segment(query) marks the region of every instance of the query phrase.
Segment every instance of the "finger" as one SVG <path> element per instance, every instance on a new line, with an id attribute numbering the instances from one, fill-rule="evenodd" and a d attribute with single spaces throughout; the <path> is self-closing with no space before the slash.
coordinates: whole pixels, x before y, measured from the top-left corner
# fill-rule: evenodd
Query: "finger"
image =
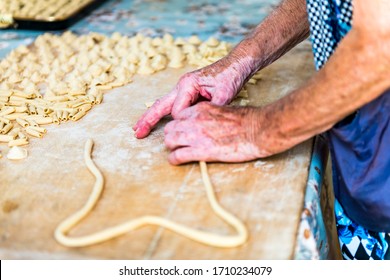
<path id="1" fill-rule="evenodd" d="M 133 127 L 133 129 L 137 138 L 143 138 L 147 136 L 155 125 L 165 116 L 171 113 L 172 107 L 177 94 L 175 89 L 165 96 L 157 100 L 141 117 Z"/>
<path id="2" fill-rule="evenodd" d="M 221 106 L 228 104 L 230 100 L 228 97 L 221 94 L 216 94 L 212 96 L 211 102 L 216 105 Z"/>
<path id="3" fill-rule="evenodd" d="M 166 134 L 164 138 L 164 142 L 166 146 L 169 150 L 174 150 L 178 148 L 187 146 L 191 146 L 193 137 L 190 136 L 189 133 L 184 132 L 180 131 L 176 131 L 171 133 Z"/>
<path id="4" fill-rule="evenodd" d="M 199 91 L 196 86 L 194 86 L 195 83 L 190 80 L 183 80 L 183 81 L 179 86 L 177 90 L 177 96 L 174 102 L 172 109 L 172 116 L 175 120 L 176 119 L 179 113 L 185 109 L 189 107 L 197 101 L 199 96 Z"/>
<path id="5" fill-rule="evenodd" d="M 207 149 L 205 149 L 194 147 L 182 147 L 184 148 L 179 148 L 173 151 L 169 154 L 168 159 L 169 163 L 173 164 L 174 165 L 178 165 L 189 162 L 198 161 L 208 161 L 209 157 L 208 154 Z"/>
<path id="6" fill-rule="evenodd" d="M 136 130 L 145 123 L 154 124 L 152 123 L 157 123 L 161 118 L 170 113 L 174 100 L 176 97 L 176 90 L 174 89 L 168 94 L 162 97 L 155 101 L 151 107 L 144 113 L 134 126 L 133 129 Z"/>

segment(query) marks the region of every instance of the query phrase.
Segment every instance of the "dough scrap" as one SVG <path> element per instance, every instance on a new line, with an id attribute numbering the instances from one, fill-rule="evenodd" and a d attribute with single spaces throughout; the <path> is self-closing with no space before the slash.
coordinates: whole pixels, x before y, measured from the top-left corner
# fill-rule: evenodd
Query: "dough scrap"
<path id="1" fill-rule="evenodd" d="M 145 102 L 146 109 L 147 108 L 153 107 L 151 106 L 156 102 L 154 101 L 148 101 L 150 102 Z"/>
<path id="2" fill-rule="evenodd" d="M 207 197 L 214 212 L 222 219 L 237 231 L 237 235 L 227 236 L 202 231 L 156 216 L 143 216 L 115 226 L 81 237 L 73 237 L 67 236 L 67 233 L 92 211 L 96 204 L 103 190 L 104 183 L 104 179 L 101 173 L 92 160 L 91 157 L 93 142 L 90 138 L 85 144 L 84 155 L 84 159 L 87 167 L 96 179 L 92 192 L 84 206 L 78 211 L 67 218 L 58 225 L 54 233 L 55 239 L 61 244 L 68 247 L 80 247 L 92 245 L 106 241 L 147 225 L 153 225 L 160 226 L 200 243 L 211 246 L 225 248 L 230 248 L 239 246 L 245 243 L 248 237 L 248 232 L 244 224 L 237 218 L 222 207 L 216 199 L 210 179 L 207 172 L 207 166 L 205 162 L 200 162 L 201 175 L 206 189 Z"/>
<path id="3" fill-rule="evenodd" d="M 7 154 L 7 158 L 11 160 L 19 160 L 23 159 L 27 157 L 27 150 L 18 146 L 13 146 L 9 151 Z"/>

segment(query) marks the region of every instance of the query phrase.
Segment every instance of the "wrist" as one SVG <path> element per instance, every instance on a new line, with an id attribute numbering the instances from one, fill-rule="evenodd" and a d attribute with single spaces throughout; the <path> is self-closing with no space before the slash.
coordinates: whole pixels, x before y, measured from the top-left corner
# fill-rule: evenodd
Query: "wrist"
<path id="1" fill-rule="evenodd" d="M 254 54 L 253 46 L 252 46 L 246 42 L 249 39 L 244 39 L 237 47 L 230 52 L 226 58 L 230 63 L 234 69 L 238 70 L 244 78 L 245 80 L 250 77 L 260 69 L 259 61 Z"/>
<path id="2" fill-rule="evenodd" d="M 269 142 L 270 137 L 269 132 L 264 125 L 265 119 L 264 112 L 261 107 L 245 107 L 246 110 L 248 110 L 245 117 L 246 123 L 244 124 L 247 129 L 247 136 L 250 142 L 256 147 L 257 151 L 256 157 L 261 158 L 267 157 L 272 155 L 275 153 L 272 148 Z"/>
<path id="3" fill-rule="evenodd" d="M 273 110 L 268 106 L 263 107 L 249 107 L 247 122 L 248 132 L 248 136 L 250 140 L 258 149 L 258 154 L 257 156 L 261 158 L 271 156 L 286 151 L 304 140 L 299 137 L 294 137 L 289 130 L 289 125 L 283 122 Z"/>

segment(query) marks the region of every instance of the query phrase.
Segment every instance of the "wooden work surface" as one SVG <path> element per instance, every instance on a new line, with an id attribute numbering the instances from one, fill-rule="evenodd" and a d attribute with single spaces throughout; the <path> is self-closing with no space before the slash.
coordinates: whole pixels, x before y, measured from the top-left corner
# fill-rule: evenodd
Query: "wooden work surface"
<path id="1" fill-rule="evenodd" d="M 218 199 L 224 207 L 243 220 L 249 229 L 250 237 L 246 245 L 237 248 L 225 249 L 209 247 L 195 242 L 164 229 L 153 226 L 148 226 L 101 244 L 83 248 L 67 248 L 58 244 L 53 237 L 54 230 L 59 223 L 82 206 L 91 192 L 94 180 L 83 162 L 83 151 L 86 140 L 91 137 L 95 143 L 93 159 L 104 175 L 106 182 L 102 197 L 92 214 L 70 233 L 75 237 L 105 228 L 145 214 L 158 215 L 200 229 L 222 234 L 233 234 L 233 230 L 213 213 L 208 203 L 197 164 L 188 164 L 177 167 L 169 165 L 163 139 L 163 127 L 168 119 L 162 122 L 146 140 L 136 140 L 130 128 L 145 110 L 145 102 L 152 101 L 166 93 L 175 85 L 180 75 L 190 69 L 167 70 L 151 76 L 135 76 L 134 82 L 125 87 L 113 90 L 105 95 L 103 104 L 96 106 L 79 122 L 48 126 L 48 134 L 42 139 L 34 139 L 28 148 L 29 158 L 14 163 L 4 157 L 9 149 L 4 145 L 0 146 L 3 156 L 0 162 L 0 259 L 222 259 L 290 259 L 293 255 L 296 235 L 301 213 L 310 160 L 312 140 L 308 141 L 285 153 L 266 159 L 240 164 L 209 164 L 209 171 Z M 282 59 L 263 71 L 263 79 L 255 86 L 250 86 L 250 105 L 259 105 L 274 101 L 298 86 L 314 72 L 309 44 L 305 42 Z"/>

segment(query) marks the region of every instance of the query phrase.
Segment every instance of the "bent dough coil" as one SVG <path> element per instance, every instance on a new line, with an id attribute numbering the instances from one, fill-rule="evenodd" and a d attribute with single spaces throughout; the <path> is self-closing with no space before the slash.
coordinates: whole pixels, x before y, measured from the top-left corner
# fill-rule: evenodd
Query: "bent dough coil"
<path id="1" fill-rule="evenodd" d="M 56 240 L 61 244 L 68 247 L 80 247 L 92 245 L 106 241 L 147 225 L 154 225 L 163 227 L 169 230 L 193 240 L 206 245 L 225 248 L 237 247 L 245 243 L 248 237 L 248 233 L 244 224 L 237 218 L 222 207 L 216 199 L 213 188 L 207 170 L 207 166 L 205 162 L 200 162 L 201 173 L 207 194 L 208 200 L 214 212 L 222 219 L 236 230 L 237 234 L 229 236 L 216 234 L 195 229 L 189 227 L 157 216 L 152 216 L 146 215 L 112 227 L 85 236 L 77 237 L 72 237 L 67 235 L 69 231 L 73 228 L 84 218 L 90 213 L 98 201 L 103 190 L 104 183 L 104 179 L 101 173 L 92 160 L 91 157 L 93 142 L 90 138 L 85 144 L 84 159 L 87 167 L 96 179 L 92 192 L 84 206 L 78 211 L 67 218 L 59 224 L 54 233 Z"/>

